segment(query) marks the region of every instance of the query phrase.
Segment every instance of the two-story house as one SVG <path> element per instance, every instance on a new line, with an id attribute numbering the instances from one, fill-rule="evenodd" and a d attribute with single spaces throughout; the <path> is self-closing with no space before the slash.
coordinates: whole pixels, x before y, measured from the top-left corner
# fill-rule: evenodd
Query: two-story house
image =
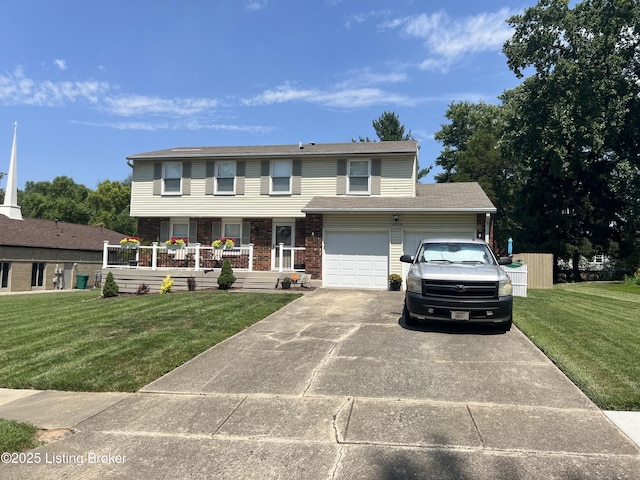
<path id="1" fill-rule="evenodd" d="M 237 247 L 251 245 L 251 269 L 265 271 L 283 269 L 304 271 L 327 287 L 387 288 L 389 273 L 403 273 L 399 257 L 404 253 L 414 254 L 420 238 L 436 236 L 479 237 L 491 240 L 491 214 L 497 210 L 477 183 L 464 183 L 423 185 L 417 183 L 418 147 L 415 141 L 387 142 L 176 148 L 132 155 L 126 157 L 133 170 L 131 215 L 138 218 L 138 234 L 147 241 L 163 242 L 171 237 L 184 237 L 192 244 L 211 245 L 212 241 L 221 237 L 233 238 Z"/>

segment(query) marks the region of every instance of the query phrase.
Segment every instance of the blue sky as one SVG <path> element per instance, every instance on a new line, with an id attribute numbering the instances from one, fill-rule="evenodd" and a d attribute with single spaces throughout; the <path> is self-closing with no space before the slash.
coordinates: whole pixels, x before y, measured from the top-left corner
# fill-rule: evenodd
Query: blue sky
<path id="1" fill-rule="evenodd" d="M 112 0 L 105 3 L 83 0 L 24 0 L 3 2 L 0 18 L 0 148 L 0 171 L 8 171 L 14 121 L 18 122 L 18 182 L 50 180 L 63 174 L 94 189 L 101 180 L 123 180 L 131 172 L 124 158 L 131 154 L 182 146 L 249 145 L 346 142 L 361 135 L 376 138 L 371 122 L 385 111 L 394 111 L 420 144 L 420 166 L 433 164 L 442 147 L 432 136 L 446 120 L 445 113 L 451 101 L 496 102 L 499 94 L 521 82 L 508 70 L 501 46 L 512 33 L 504 19 L 537 2 L 533 1 L 413 0 Z"/>

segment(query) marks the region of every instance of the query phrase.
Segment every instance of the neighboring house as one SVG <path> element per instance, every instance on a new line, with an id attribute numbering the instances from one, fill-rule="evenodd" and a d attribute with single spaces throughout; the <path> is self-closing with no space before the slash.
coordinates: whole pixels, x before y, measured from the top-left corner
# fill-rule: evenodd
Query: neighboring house
<path id="1" fill-rule="evenodd" d="M 303 271 L 330 287 L 387 288 L 389 273 L 403 272 L 399 257 L 404 253 L 414 254 L 420 239 L 435 236 L 492 238 L 491 214 L 497 210 L 476 182 L 423 185 L 417 183 L 418 147 L 415 141 L 363 142 L 269 146 L 176 148 L 132 155 L 126 157 L 133 170 L 131 215 L 138 218 L 138 233 L 144 240 L 163 242 L 172 236 L 188 238 L 189 243 L 208 246 L 219 237 L 233 238 L 238 248 L 251 245 L 253 270 L 270 271 L 281 269 Z"/>
<path id="2" fill-rule="evenodd" d="M 98 227 L 32 218 L 11 219 L 0 213 L 0 293 L 35 290 L 70 289 L 75 287 L 77 274 L 89 275 L 88 286 L 93 287 L 95 279 L 95 272 L 101 269 L 104 240 L 117 244 L 124 236 L 119 233 Z"/>
<path id="3" fill-rule="evenodd" d="M 62 289 L 74 288 L 76 275 L 89 275 L 88 285 L 94 285 L 95 273 L 101 267 L 105 241 L 116 243 L 122 239 L 124 235 L 102 228 L 41 219 L 23 218 L 20 207 L 17 203 L 17 158 L 16 153 L 17 133 L 17 124 L 14 124 L 13 143 L 7 178 L 5 197 L 0 208 L 0 293 L 20 291 Z"/>

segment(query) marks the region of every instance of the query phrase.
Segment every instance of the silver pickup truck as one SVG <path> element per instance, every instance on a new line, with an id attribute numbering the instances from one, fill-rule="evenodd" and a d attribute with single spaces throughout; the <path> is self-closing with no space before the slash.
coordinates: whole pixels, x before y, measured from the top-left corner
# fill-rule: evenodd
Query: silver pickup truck
<path id="1" fill-rule="evenodd" d="M 488 245 L 481 240 L 447 239 L 428 239 L 422 241 L 415 256 L 403 255 L 399 260 L 412 264 L 407 276 L 405 302 L 403 314 L 406 325 L 416 324 L 418 320 L 439 320 L 465 322 L 479 322 L 493 324 L 507 332 L 512 327 L 512 282 L 499 265 L 511 264 L 511 257 L 503 257 L 497 260 Z"/>

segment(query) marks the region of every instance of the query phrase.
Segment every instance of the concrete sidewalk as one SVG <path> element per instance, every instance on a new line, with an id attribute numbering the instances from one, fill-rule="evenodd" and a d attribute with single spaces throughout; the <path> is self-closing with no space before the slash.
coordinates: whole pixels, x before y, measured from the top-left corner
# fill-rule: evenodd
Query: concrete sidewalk
<path id="1" fill-rule="evenodd" d="M 517 329 L 502 335 L 479 327 L 407 328 L 400 322 L 402 292 L 371 292 L 318 289 L 133 394 L 67 394 L 60 392 L 11 392 L 18 397 L 0 404 L 0 417 L 34 421 L 43 425 L 65 424 L 74 428 L 75 434 L 32 451 L 40 456 L 39 464 L 2 464 L 0 477 L 5 478 L 204 478 L 300 478 L 307 479 L 474 478 L 485 479 L 574 478 L 638 478 L 640 455 L 639 448 L 600 411 Z"/>

